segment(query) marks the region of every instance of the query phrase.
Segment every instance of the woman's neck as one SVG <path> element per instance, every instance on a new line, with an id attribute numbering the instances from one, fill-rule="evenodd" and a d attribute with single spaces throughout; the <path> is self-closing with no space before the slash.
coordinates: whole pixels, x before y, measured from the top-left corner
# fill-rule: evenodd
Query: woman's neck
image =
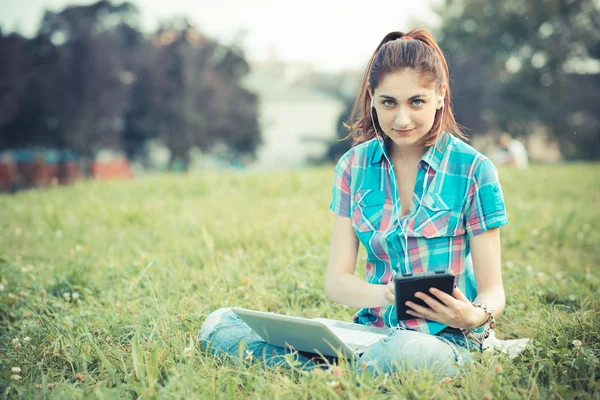
<path id="1" fill-rule="evenodd" d="M 390 146 L 389 150 L 391 159 L 394 164 L 401 164 L 406 165 L 417 164 L 423 156 L 427 150 L 427 147 L 423 145 L 409 145 L 399 146 L 394 143 L 390 141 Z"/>

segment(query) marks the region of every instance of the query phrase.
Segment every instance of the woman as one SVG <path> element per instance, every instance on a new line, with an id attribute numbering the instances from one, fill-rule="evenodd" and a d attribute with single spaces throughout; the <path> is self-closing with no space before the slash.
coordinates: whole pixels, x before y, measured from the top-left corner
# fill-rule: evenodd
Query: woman
<path id="1" fill-rule="evenodd" d="M 379 373 L 390 373 L 406 368 L 427 368 L 442 375 L 456 376 L 460 366 L 472 361 L 470 350 L 480 351 L 482 339 L 494 325 L 505 304 L 505 296 L 501 276 L 500 241 L 498 227 L 507 223 L 503 199 L 495 168 L 490 161 L 464 142 L 450 107 L 449 73 L 444 56 L 431 34 L 424 29 L 415 29 L 407 33 L 395 32 L 386 35 L 373 54 L 364 76 L 362 87 L 348 125 L 355 144 L 338 162 L 335 171 L 331 208 L 335 215 L 326 282 L 326 294 L 334 301 L 360 309 L 353 318 L 357 324 L 392 327 L 390 336 L 368 348 L 355 367 Z M 266 344 L 230 311 L 220 310 L 208 317 L 199 336 L 212 352 L 236 354 L 242 336 L 252 354 L 264 354 L 267 365 L 279 363 L 286 350 Z M 455 277 L 455 288 L 452 296 L 436 291 L 417 295 L 430 306 L 424 307 L 408 302 L 412 319 L 397 321 L 395 313 L 393 275 L 451 269 Z M 367 250 L 366 281 L 354 276 L 359 243 Z M 310 367 L 312 362 L 308 355 L 299 354 L 299 361 Z"/>

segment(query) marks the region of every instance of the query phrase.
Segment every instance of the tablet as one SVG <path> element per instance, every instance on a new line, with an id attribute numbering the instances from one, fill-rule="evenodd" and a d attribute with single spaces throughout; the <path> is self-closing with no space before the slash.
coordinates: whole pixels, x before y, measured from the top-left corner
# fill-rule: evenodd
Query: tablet
<path id="1" fill-rule="evenodd" d="M 429 289 L 433 287 L 438 289 L 452 296 L 454 286 L 455 276 L 449 271 L 442 271 L 440 272 L 428 272 L 418 273 L 408 276 L 397 275 L 394 277 L 395 283 L 395 296 L 396 314 L 398 320 L 414 319 L 415 317 L 405 312 L 410 308 L 404 303 L 411 301 L 425 307 L 429 307 L 423 300 L 419 299 L 414 296 L 416 292 L 421 292 L 430 295 Z"/>

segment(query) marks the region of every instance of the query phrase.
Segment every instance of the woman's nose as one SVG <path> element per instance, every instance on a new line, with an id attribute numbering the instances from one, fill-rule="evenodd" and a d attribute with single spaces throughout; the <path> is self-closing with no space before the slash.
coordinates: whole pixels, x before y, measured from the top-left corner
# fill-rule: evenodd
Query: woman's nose
<path id="1" fill-rule="evenodd" d="M 396 116 L 394 123 L 399 128 L 405 128 L 409 126 L 410 124 L 410 118 L 408 114 L 407 110 L 400 108 L 397 113 Z"/>

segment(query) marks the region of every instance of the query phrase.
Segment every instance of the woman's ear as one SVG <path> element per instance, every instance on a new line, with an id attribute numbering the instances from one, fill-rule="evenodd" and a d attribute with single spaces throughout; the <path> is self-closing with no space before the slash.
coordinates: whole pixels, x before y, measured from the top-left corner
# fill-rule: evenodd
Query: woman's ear
<path id="1" fill-rule="evenodd" d="M 374 99 L 373 94 L 371 90 L 370 84 L 368 82 L 367 85 L 367 90 L 370 97 L 370 107 L 373 108 L 374 106 Z"/>
<path id="2" fill-rule="evenodd" d="M 444 101 L 445 96 L 446 92 L 447 84 L 445 83 L 443 83 L 440 87 L 437 100 L 438 100 L 436 108 L 439 109 L 440 109 L 445 106 Z"/>

